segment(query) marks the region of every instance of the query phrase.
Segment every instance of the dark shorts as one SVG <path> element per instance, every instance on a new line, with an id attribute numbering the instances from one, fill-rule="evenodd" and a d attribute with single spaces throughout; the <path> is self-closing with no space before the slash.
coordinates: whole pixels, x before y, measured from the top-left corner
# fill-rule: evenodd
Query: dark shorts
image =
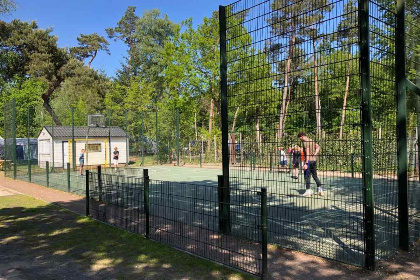
<path id="1" fill-rule="evenodd" d="M 299 162 L 293 162 L 293 168 L 299 168 L 300 166 Z"/>
<path id="2" fill-rule="evenodd" d="M 287 165 L 287 161 L 285 159 L 284 161 L 280 161 L 280 165 Z"/>

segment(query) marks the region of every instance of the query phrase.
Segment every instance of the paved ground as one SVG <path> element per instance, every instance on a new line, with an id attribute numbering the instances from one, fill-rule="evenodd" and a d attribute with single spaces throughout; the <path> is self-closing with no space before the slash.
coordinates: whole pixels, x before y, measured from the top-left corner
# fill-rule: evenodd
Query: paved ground
<path id="1" fill-rule="evenodd" d="M 387 260 L 379 263 L 377 272 L 369 272 L 359 268 L 350 266 L 297 252 L 270 247 L 269 254 L 269 265 L 270 279 L 338 279 L 380 279 L 420 279 L 420 244 L 416 244 L 410 253 L 400 252 L 392 256 Z M 79 214 L 83 215 L 85 210 L 85 203 L 83 197 L 28 183 L 0 177 L 0 195 L 12 195 L 17 193 L 21 193 L 47 202 L 57 204 Z M 31 275 L 31 268 L 43 264 L 35 262 L 36 256 L 25 257 L 15 258 L 12 255 L 13 263 L 12 268 L 20 272 L 14 276 L 9 278 L 2 278 L 0 273 L 0 279 L 31 279 L 27 277 Z M 65 273 L 62 277 L 57 278 L 57 271 L 45 268 L 37 270 L 37 274 L 32 279 L 94 279 L 84 272 L 70 274 Z M 71 263 L 58 263 L 51 255 L 51 262 L 58 266 L 67 267 L 71 268 Z M 4 254 L 0 261 L 3 267 L 10 266 L 8 259 Z M 21 278 L 19 275 L 27 275 Z M 19 250 L 13 250 L 14 253 Z M 24 271 L 25 274 L 20 273 Z"/>

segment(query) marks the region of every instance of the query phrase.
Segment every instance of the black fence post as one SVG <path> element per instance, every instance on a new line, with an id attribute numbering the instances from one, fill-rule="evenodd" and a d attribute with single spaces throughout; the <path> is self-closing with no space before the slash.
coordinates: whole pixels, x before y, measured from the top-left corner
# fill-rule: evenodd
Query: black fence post
<path id="1" fill-rule="evenodd" d="M 86 216 L 89 217 L 90 215 L 90 195 L 89 178 L 89 170 L 86 170 Z"/>
<path id="2" fill-rule="evenodd" d="M 267 219 L 268 214 L 267 207 L 267 192 L 266 188 L 262 188 L 261 191 L 261 235 L 262 257 L 262 264 L 261 279 L 266 279 L 267 277 L 268 266 L 267 259 L 268 250 L 267 243 L 268 245 L 267 229 L 268 217 Z"/>
<path id="3" fill-rule="evenodd" d="M 48 188 L 49 186 L 49 161 L 47 161 L 46 164 L 46 184 Z"/>
<path id="4" fill-rule="evenodd" d="M 146 238 L 150 239 L 150 224 L 149 205 L 149 182 L 148 169 L 144 169 L 143 171 L 144 187 L 144 208 L 146 219 Z"/>
<path id="5" fill-rule="evenodd" d="M 219 175 L 218 178 L 218 194 L 219 216 L 219 231 L 224 234 L 230 234 L 230 205 L 229 191 L 225 186 L 225 179 L 224 175 Z"/>
<path id="6" fill-rule="evenodd" d="M 409 251 L 409 201 L 407 161 L 407 105 L 406 82 L 406 58 L 405 15 L 405 0 L 396 0 L 397 9 L 395 35 L 395 49 L 396 53 L 395 58 L 395 67 L 397 106 L 397 169 L 398 191 L 398 214 L 399 236 L 399 246 L 401 250 Z"/>
<path id="7" fill-rule="evenodd" d="M 363 182 L 363 199 L 365 248 L 365 267 L 370 270 L 375 270 L 375 264 L 376 244 L 375 235 L 374 202 L 373 173 L 372 129 L 371 88 L 370 63 L 370 41 L 369 12 L 370 0 L 359 0 L 358 6 L 359 34 L 359 47 L 360 51 L 359 58 L 360 68 L 359 66 L 361 90 L 362 136 L 362 166 L 363 174 L 362 178 Z"/>
<path id="8" fill-rule="evenodd" d="M 67 166 L 67 187 L 69 193 L 71 190 L 71 186 L 70 171 L 70 164 L 68 161 Z"/>
<path id="9" fill-rule="evenodd" d="M 101 172 L 101 168 L 100 164 L 97 168 L 98 178 L 98 192 L 99 192 L 98 196 L 98 200 L 101 201 L 102 201 L 102 179 Z"/>
<path id="10" fill-rule="evenodd" d="M 353 179 L 354 177 L 354 153 L 352 153 L 351 156 L 351 175 Z"/>

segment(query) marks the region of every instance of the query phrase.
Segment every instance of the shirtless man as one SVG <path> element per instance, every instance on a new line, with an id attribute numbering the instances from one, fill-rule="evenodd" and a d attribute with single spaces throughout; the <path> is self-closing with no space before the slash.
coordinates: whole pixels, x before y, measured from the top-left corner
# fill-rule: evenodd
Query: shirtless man
<path id="1" fill-rule="evenodd" d="M 317 185 L 317 191 L 318 195 L 322 196 L 323 194 L 322 185 L 317 175 L 317 168 L 316 166 L 318 155 L 320 151 L 320 146 L 311 139 L 307 137 L 304 132 L 298 133 L 298 137 L 302 142 L 304 150 L 305 159 L 303 169 L 305 170 L 304 175 L 305 180 L 306 184 L 306 190 L 303 196 L 308 197 L 314 195 L 313 191 L 310 186 L 310 180 L 311 174 Z"/>

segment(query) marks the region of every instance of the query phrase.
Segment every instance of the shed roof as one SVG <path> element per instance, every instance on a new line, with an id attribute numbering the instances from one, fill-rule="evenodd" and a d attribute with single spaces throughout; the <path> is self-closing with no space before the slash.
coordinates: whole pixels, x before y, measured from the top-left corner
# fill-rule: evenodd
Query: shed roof
<path id="1" fill-rule="evenodd" d="M 105 127 L 100 127 L 74 126 L 74 137 L 108 137 L 110 132 L 112 137 L 126 137 L 125 131 L 121 128 L 117 126 Z M 72 138 L 72 126 L 44 126 L 48 133 L 55 138 Z"/>

